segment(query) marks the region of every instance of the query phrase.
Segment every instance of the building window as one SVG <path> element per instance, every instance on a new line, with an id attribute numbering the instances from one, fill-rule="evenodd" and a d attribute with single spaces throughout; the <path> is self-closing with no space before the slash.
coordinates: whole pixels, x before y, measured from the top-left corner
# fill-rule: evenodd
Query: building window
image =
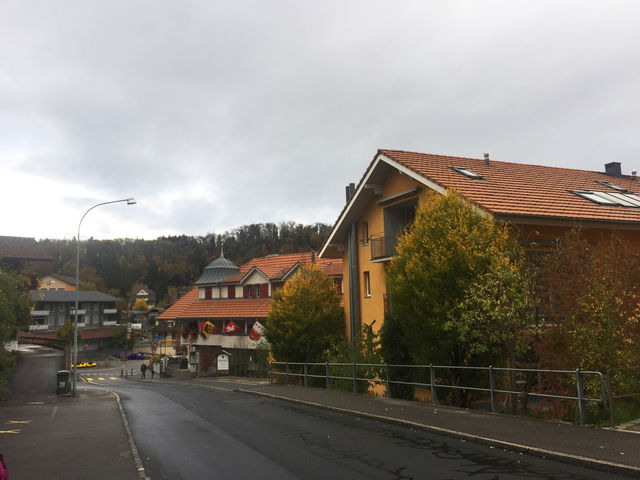
<path id="1" fill-rule="evenodd" d="M 342 287 L 342 279 L 340 278 L 335 278 L 333 283 L 337 293 L 339 294 L 337 295 L 341 295 L 343 294 Z"/>
<path id="2" fill-rule="evenodd" d="M 368 222 L 363 222 L 362 225 L 362 244 L 365 246 L 369 244 Z"/>
<path id="3" fill-rule="evenodd" d="M 371 295 L 370 280 L 370 275 L 368 271 L 367 271 L 365 272 L 364 273 L 364 296 L 366 297 L 370 297 Z"/>
<path id="4" fill-rule="evenodd" d="M 227 295 L 229 299 L 234 299 L 235 297 L 235 286 L 229 286 L 228 289 L 228 295 Z"/>
<path id="5" fill-rule="evenodd" d="M 260 285 L 254 285 L 253 288 L 254 292 L 254 296 L 255 298 L 259 298 L 260 296 Z"/>
<path id="6" fill-rule="evenodd" d="M 212 299 L 212 287 L 208 286 L 209 287 L 205 287 L 205 299 Z"/>

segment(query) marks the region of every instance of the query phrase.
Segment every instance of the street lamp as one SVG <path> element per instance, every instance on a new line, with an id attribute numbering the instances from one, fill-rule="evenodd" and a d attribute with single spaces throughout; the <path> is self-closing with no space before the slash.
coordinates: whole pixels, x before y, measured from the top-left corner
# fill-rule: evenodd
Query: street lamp
<path id="1" fill-rule="evenodd" d="M 123 199 L 99 203 L 92 206 L 85 212 L 81 218 L 78 226 L 77 243 L 76 269 L 75 282 L 75 299 L 74 322 L 74 338 L 73 361 L 73 381 L 72 396 L 76 397 L 77 375 L 78 340 L 78 319 L 79 297 L 79 274 L 80 252 L 80 228 L 83 220 L 88 213 L 95 208 L 103 205 L 124 202 L 128 205 L 136 204 L 136 200 L 133 198 L 126 198 L 128 199 Z"/>

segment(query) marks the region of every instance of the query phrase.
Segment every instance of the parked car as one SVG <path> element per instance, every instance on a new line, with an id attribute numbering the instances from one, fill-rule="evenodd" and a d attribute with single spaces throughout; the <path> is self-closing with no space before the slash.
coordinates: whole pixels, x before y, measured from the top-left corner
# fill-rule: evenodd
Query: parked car
<path id="1" fill-rule="evenodd" d="M 132 353 L 127 355 L 127 359 L 134 360 L 138 360 L 143 359 L 145 358 L 143 353 L 139 352 L 135 353 Z"/>

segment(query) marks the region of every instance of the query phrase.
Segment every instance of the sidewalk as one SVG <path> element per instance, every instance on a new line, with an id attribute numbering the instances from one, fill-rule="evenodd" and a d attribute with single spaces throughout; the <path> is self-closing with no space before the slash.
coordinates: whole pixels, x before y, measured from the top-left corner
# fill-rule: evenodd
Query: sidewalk
<path id="1" fill-rule="evenodd" d="M 640 477 L 640 432 L 603 428 L 586 427 L 565 423 L 558 423 L 524 417 L 467 410 L 433 405 L 316 388 L 276 385 L 241 387 L 240 392 L 303 404 L 372 419 L 399 424 L 447 435 L 457 438 L 562 461 L 586 465 L 596 469 Z"/>
<path id="2" fill-rule="evenodd" d="M 16 370 L 12 376 L 9 400 L 0 402 L 0 451 L 4 456 L 11 480 L 41 479 L 80 480 L 92 479 L 97 480 L 139 480 L 144 477 L 139 474 L 135 454 L 135 448 L 130 444 L 127 424 L 120 408 L 120 401 L 116 394 L 103 390 L 83 388 L 83 383 L 79 383 L 76 398 L 69 395 L 56 395 L 56 370 L 62 367 L 63 358 L 59 352 L 40 347 L 32 348 L 22 348 Z"/>

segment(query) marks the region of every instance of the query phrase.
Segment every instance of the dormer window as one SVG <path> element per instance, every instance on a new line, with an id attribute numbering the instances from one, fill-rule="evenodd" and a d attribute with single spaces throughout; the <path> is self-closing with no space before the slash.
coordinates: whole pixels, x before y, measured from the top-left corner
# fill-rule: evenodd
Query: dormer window
<path id="1" fill-rule="evenodd" d="M 596 183 L 610 188 L 616 190 L 620 192 L 628 192 L 628 190 L 624 188 L 617 185 L 611 183 L 607 181 L 597 180 Z"/>
<path id="2" fill-rule="evenodd" d="M 478 180 L 483 180 L 484 178 L 480 175 L 464 167 L 453 166 L 451 169 L 471 179 Z"/>
<path id="3" fill-rule="evenodd" d="M 640 208 L 640 196 L 633 193 L 603 192 L 599 191 L 572 191 L 572 193 L 597 204 L 607 206 L 620 206 L 636 208 Z"/>

